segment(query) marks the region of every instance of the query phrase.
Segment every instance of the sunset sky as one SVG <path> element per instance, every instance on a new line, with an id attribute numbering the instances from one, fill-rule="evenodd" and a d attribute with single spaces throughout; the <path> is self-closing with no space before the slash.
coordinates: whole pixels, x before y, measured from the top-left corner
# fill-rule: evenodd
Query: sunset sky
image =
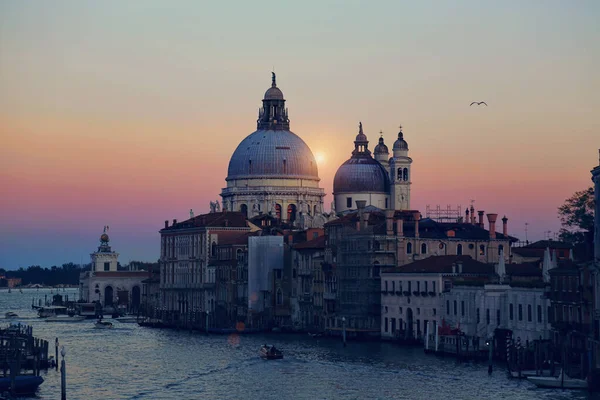
<path id="1" fill-rule="evenodd" d="M 121 254 L 121 262 L 159 258 L 159 230 L 167 219 L 186 219 L 191 207 L 196 214 L 205 213 L 224 185 L 229 159 L 239 142 L 256 128 L 257 112 L 274 68 L 289 109 L 291 128 L 321 157 L 319 172 L 329 211 L 334 171 L 350 156 L 360 120 L 374 148 L 381 129 L 390 148 L 401 124 L 413 159 L 412 207 L 425 213 L 426 205 L 469 205 L 474 198 L 476 208 L 508 216 L 509 234 L 525 239 L 525 222 L 529 222 L 528 240 L 544 239 L 544 231 L 558 232 L 557 207 L 575 191 L 591 187 L 590 170 L 597 165 L 600 140 L 600 1 L 296 1 L 46 1 L 0 1 L 0 267 L 12 269 L 22 266 L 88 262 L 104 226 L 109 224 L 112 248 Z M 469 107 L 470 102 L 484 100 L 490 107 Z"/>

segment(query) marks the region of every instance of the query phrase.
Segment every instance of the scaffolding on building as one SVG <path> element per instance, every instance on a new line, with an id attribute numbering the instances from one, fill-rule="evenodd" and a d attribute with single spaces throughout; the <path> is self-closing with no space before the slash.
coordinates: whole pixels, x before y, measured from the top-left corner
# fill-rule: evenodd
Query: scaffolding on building
<path id="1" fill-rule="evenodd" d="M 454 209 L 451 205 L 447 205 L 444 209 L 439 204 L 433 208 L 428 204 L 426 207 L 426 217 L 440 223 L 449 222 L 454 223 L 458 222 L 462 222 L 463 217 L 462 214 L 462 206 L 458 205 Z"/>

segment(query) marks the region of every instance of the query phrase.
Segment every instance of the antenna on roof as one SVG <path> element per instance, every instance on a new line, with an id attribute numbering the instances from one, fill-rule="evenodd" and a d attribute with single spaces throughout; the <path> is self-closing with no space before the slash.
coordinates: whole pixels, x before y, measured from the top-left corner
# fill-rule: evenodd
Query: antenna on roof
<path id="1" fill-rule="evenodd" d="M 528 239 L 527 235 L 528 231 L 528 227 L 529 223 L 527 222 L 525 222 L 525 230 L 526 244 L 528 244 Z"/>

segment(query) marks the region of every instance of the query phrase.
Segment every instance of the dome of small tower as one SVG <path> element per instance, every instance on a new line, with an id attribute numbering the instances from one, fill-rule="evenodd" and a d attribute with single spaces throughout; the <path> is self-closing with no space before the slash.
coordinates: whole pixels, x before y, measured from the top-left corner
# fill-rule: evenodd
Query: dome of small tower
<path id="1" fill-rule="evenodd" d="M 374 154 L 376 155 L 383 154 L 389 154 L 389 150 L 387 146 L 388 145 L 385 145 L 383 136 L 382 135 L 379 139 L 378 144 L 375 148 L 374 150 Z"/>
<path id="2" fill-rule="evenodd" d="M 398 139 L 394 142 L 393 149 L 396 150 L 408 150 L 408 145 L 406 141 L 405 141 L 403 137 L 403 133 L 401 129 L 400 130 L 398 134 Z"/>

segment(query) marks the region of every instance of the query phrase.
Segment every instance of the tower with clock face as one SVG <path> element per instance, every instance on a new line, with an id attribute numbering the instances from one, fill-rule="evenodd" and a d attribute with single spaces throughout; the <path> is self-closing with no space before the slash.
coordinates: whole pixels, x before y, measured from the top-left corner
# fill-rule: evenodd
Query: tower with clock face
<path id="1" fill-rule="evenodd" d="M 390 166 L 391 188 L 392 208 L 396 210 L 410 210 L 410 204 L 411 167 L 412 160 L 408 155 L 408 145 L 403 136 L 402 127 L 400 127 L 400 131 L 398 137 L 393 146 L 393 156 L 390 160 Z"/>

